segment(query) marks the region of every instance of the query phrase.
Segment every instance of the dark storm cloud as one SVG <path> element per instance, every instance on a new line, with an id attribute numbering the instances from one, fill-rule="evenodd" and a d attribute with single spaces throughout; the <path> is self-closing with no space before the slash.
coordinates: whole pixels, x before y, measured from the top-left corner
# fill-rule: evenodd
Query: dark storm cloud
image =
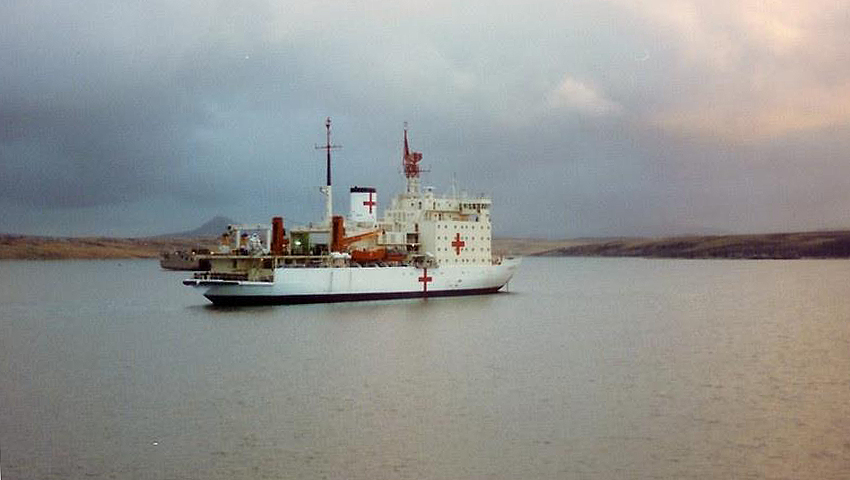
<path id="1" fill-rule="evenodd" d="M 122 24 L 110 24 L 111 19 L 88 17 L 89 12 L 63 10 L 63 4 L 38 7 L 34 1 L 15 12 L 7 3 L 5 17 L 14 28 L 5 31 L 2 57 L 4 90 L 0 98 L 0 120 L 2 124 L 2 198 L 41 206 L 81 206 L 137 199 L 160 188 L 161 180 L 173 173 L 175 160 L 185 148 L 184 141 L 193 124 L 205 119 L 192 100 L 173 88 L 168 76 L 159 71 L 158 58 L 138 59 L 144 47 L 121 46 Z"/>
<path id="2" fill-rule="evenodd" d="M 134 200 L 149 193 L 155 193 L 175 171 L 181 155 L 185 155 L 185 142 L 191 127 L 190 120 L 179 118 L 190 113 L 171 104 L 156 91 L 139 91 L 123 90 L 119 92 L 91 92 L 78 102 L 64 103 L 54 100 L 14 104 L 2 103 L 4 132 L 2 158 L 2 195 L 9 199 L 22 199 L 32 204 L 47 206 L 83 206 L 109 202 Z M 191 112 L 196 120 L 200 112 Z"/>
<path id="3" fill-rule="evenodd" d="M 259 1 L 233 2 L 8 2 L 0 6 L 0 205 L 15 213 L 0 219 L 0 230 L 62 231 L 55 212 L 72 212 L 77 232 L 106 227 L 100 219 L 128 216 L 156 231 L 158 224 L 196 224 L 218 212 L 251 222 L 282 213 L 306 222 L 321 214 L 322 161 L 312 144 L 323 142 L 323 117 L 332 115 L 338 144 L 335 183 L 376 185 L 385 199 L 400 187 L 399 169 L 401 122 L 410 120 L 413 147 L 425 153 L 426 183 L 445 190 L 453 176 L 472 191 L 493 193 L 498 234 L 561 236 L 771 230 L 848 226 L 842 215 L 850 208 L 846 167 L 850 77 L 846 36 L 849 30 L 847 10 L 827 2 L 755 4 L 723 1 L 707 6 L 691 0 L 640 2 L 629 0 L 555 2 L 352 2 L 324 5 Z"/>

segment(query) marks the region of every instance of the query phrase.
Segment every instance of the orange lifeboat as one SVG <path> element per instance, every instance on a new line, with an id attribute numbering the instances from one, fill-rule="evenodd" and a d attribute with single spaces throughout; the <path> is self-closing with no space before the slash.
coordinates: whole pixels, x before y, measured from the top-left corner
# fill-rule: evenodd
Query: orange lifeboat
<path id="1" fill-rule="evenodd" d="M 359 263 L 366 262 L 375 262 L 384 260 L 387 256 L 386 248 L 377 248 L 379 249 L 365 250 L 354 250 L 350 252 L 352 260 Z"/>
<path id="2" fill-rule="evenodd" d="M 389 251 L 386 255 L 386 260 L 392 262 L 399 262 L 404 260 L 408 257 L 405 253 L 396 251 Z"/>

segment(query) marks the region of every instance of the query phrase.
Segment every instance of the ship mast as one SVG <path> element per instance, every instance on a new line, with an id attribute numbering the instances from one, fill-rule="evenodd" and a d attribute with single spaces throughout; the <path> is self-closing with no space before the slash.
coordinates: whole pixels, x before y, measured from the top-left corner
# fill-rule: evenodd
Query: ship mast
<path id="1" fill-rule="evenodd" d="M 404 124 L 404 142 L 403 163 L 405 176 L 407 179 L 407 194 L 417 196 L 420 194 L 420 181 L 419 179 L 421 170 L 419 164 L 422 159 L 422 153 L 418 152 L 411 152 L 409 148 L 407 134 L 407 121 Z"/>
<path id="2" fill-rule="evenodd" d="M 326 129 L 326 146 L 317 146 L 314 148 L 319 149 L 326 150 L 327 174 L 326 186 L 320 188 L 322 192 L 326 195 L 326 218 L 325 220 L 329 228 L 332 228 L 333 203 L 332 190 L 331 167 L 331 150 L 341 148 L 341 146 L 331 144 L 331 132 L 330 134 L 331 120 L 328 116 L 325 123 Z"/>

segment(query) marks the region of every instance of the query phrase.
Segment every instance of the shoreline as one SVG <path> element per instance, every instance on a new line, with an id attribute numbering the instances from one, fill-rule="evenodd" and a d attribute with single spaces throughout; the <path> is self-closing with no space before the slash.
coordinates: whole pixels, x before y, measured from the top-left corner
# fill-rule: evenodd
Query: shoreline
<path id="1" fill-rule="evenodd" d="M 217 243 L 217 237 L 157 237 L 135 238 L 97 237 L 54 237 L 7 234 L 0 234 L 0 260 L 124 259 L 141 258 L 159 258 L 161 252 L 205 248 L 214 250 Z M 548 240 L 505 238 L 495 238 L 493 242 L 493 252 L 502 255 L 535 255 L 557 248 L 584 244 L 584 241 L 564 240 Z"/>
<path id="2" fill-rule="evenodd" d="M 738 235 L 690 236 L 655 238 L 623 238 L 550 240 L 527 238 L 493 238 L 493 252 L 500 255 L 556 257 L 624 257 L 698 259 L 815 259 L 850 258 L 850 231 L 810 232 Z M 125 259 L 159 258 L 162 252 L 202 248 L 215 249 L 216 237 L 153 237 L 139 238 L 91 237 L 54 237 L 0 234 L 0 260 Z"/>

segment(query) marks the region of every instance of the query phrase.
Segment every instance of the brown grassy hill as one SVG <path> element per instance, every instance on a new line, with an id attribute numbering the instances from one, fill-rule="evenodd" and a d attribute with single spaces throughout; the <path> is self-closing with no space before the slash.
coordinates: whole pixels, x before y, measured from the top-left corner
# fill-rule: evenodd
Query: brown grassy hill
<path id="1" fill-rule="evenodd" d="M 200 247 L 209 248 L 215 244 L 215 239 L 207 237 L 185 238 L 117 238 L 95 237 L 43 237 L 0 234 L 0 259 L 106 259 L 129 258 L 157 258 L 162 251 L 189 250 Z"/>
<path id="2" fill-rule="evenodd" d="M 749 259 L 772 258 L 780 259 L 799 258 L 850 258 L 850 231 L 775 234 L 673 237 L 658 239 L 595 239 L 552 240 L 509 238 L 497 238 L 493 240 L 493 252 L 499 254 L 557 256 L 655 257 L 660 258 L 730 258 Z M 216 241 L 214 237 L 172 238 L 42 237 L 0 234 L 0 259 L 106 259 L 129 258 L 157 258 L 162 251 L 189 250 L 200 248 L 214 248 Z"/>
<path id="3" fill-rule="evenodd" d="M 850 231 L 832 231 L 771 234 L 674 237 L 658 239 L 627 239 L 590 242 L 585 244 L 552 249 L 538 254 L 542 256 L 593 256 L 616 257 L 696 258 L 769 259 L 824 258 L 850 258 Z"/>
<path id="4" fill-rule="evenodd" d="M 583 245 L 594 242 L 591 240 L 550 240 L 523 238 L 494 238 L 492 242 L 492 250 L 495 254 L 502 255 L 534 255 L 559 249 Z"/>

